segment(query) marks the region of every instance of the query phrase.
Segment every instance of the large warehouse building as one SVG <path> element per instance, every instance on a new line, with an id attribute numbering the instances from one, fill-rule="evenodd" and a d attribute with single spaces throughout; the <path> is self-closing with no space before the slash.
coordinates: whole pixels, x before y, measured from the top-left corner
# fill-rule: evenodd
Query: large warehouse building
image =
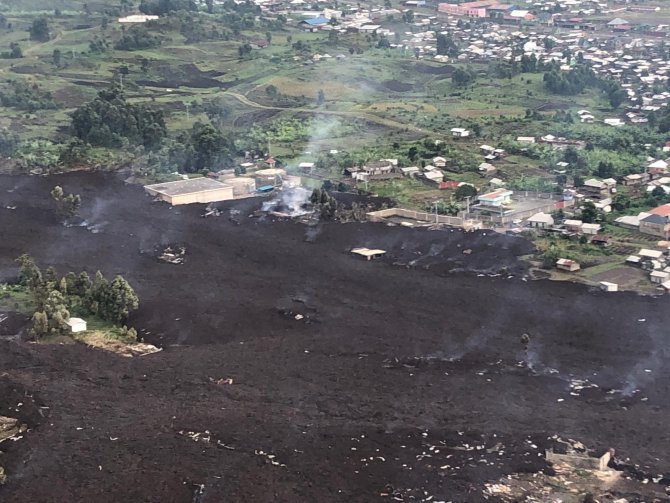
<path id="1" fill-rule="evenodd" d="M 148 185 L 144 187 L 148 194 L 167 202 L 172 205 L 179 205 L 197 203 L 208 203 L 234 199 L 233 186 L 218 181 L 207 178 L 197 178 L 192 179 Z"/>

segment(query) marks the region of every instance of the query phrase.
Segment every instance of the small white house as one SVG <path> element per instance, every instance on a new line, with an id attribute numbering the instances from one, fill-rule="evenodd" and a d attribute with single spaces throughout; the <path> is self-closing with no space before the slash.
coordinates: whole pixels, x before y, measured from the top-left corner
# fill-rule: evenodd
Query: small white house
<path id="1" fill-rule="evenodd" d="M 650 274 L 650 279 L 652 283 L 660 284 L 666 281 L 670 275 L 667 272 L 654 270 Z"/>
<path id="2" fill-rule="evenodd" d="M 87 322 L 80 318 L 69 318 L 66 323 L 70 328 L 71 332 L 74 333 L 82 332 L 87 330 Z"/>
<path id="3" fill-rule="evenodd" d="M 618 290 L 618 284 L 605 281 L 601 281 L 603 282 L 600 282 L 600 286 L 601 290 L 608 292 L 617 292 Z"/>
<path id="4" fill-rule="evenodd" d="M 552 216 L 543 212 L 540 212 L 528 218 L 527 222 L 530 228 L 548 229 L 554 225 L 554 220 Z"/>
<path id="5" fill-rule="evenodd" d="M 598 234 L 599 231 L 600 233 L 601 226 L 600 224 L 588 223 L 583 223 L 581 229 L 583 234 L 590 235 L 594 235 Z"/>
<path id="6" fill-rule="evenodd" d="M 470 135 L 470 131 L 464 128 L 452 128 L 451 131 L 453 137 L 458 138 L 469 137 Z"/>

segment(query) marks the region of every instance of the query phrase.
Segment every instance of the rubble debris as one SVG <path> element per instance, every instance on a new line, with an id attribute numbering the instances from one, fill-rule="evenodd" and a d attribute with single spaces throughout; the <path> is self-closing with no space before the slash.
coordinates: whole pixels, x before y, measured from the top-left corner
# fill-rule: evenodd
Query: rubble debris
<path id="1" fill-rule="evenodd" d="M 269 463 L 273 465 L 273 466 L 286 467 L 286 465 L 275 460 L 276 456 L 273 454 L 264 452 L 263 450 L 253 450 L 255 455 L 265 457 L 269 462 Z"/>
<path id="2" fill-rule="evenodd" d="M 185 262 L 186 250 L 186 246 L 175 244 L 165 245 L 157 246 L 155 250 L 156 257 L 159 261 L 176 265 L 182 264 Z"/>
<path id="3" fill-rule="evenodd" d="M 205 213 L 203 213 L 202 217 L 205 218 L 210 217 L 208 216 L 213 216 L 217 217 L 220 216 L 221 212 L 217 209 L 206 209 Z"/>
<path id="4" fill-rule="evenodd" d="M 210 377 L 209 379 L 211 383 L 212 382 L 213 382 L 218 385 L 232 385 L 233 383 L 233 379 L 231 378 L 221 378 L 216 380 Z"/>
<path id="5" fill-rule="evenodd" d="M 24 432 L 27 429 L 25 425 L 20 424 L 19 420 L 14 418 L 4 416 L 0 416 L 0 442 L 14 437 L 20 433 Z"/>

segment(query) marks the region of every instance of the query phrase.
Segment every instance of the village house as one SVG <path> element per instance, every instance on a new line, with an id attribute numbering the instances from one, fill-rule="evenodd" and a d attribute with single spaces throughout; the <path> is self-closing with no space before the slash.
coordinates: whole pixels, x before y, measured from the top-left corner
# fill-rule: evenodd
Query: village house
<path id="1" fill-rule="evenodd" d="M 393 163 L 387 160 L 380 160 L 378 161 L 369 161 L 361 167 L 362 171 L 372 176 L 377 175 L 383 175 L 392 173 L 394 169 Z"/>
<path id="2" fill-rule="evenodd" d="M 648 181 L 650 176 L 646 173 L 643 174 L 630 174 L 623 177 L 623 182 L 622 182 L 624 186 L 638 186 Z"/>
<path id="3" fill-rule="evenodd" d="M 670 238 L 670 220 L 668 216 L 664 216 L 657 214 L 652 214 L 639 220 L 639 231 L 642 233 L 667 239 Z"/>
<path id="4" fill-rule="evenodd" d="M 434 186 L 439 186 L 441 182 L 443 182 L 444 178 L 444 174 L 442 171 L 435 169 L 436 170 L 426 171 L 421 175 L 424 181 L 426 181 L 429 185 Z"/>
<path id="5" fill-rule="evenodd" d="M 516 138 L 516 141 L 520 143 L 533 144 L 537 141 L 536 140 L 535 137 L 532 137 L 520 136 Z"/>
<path id="6" fill-rule="evenodd" d="M 528 227 L 536 229 L 546 229 L 551 228 L 554 224 L 554 218 L 549 214 L 542 212 L 538 212 L 527 219 Z"/>
<path id="7" fill-rule="evenodd" d="M 587 197 L 595 199 L 601 199 L 609 197 L 609 189 L 608 185 L 604 182 L 599 180 L 594 179 L 590 179 L 585 181 L 583 185 L 577 190 L 581 193 Z"/>
<path id="8" fill-rule="evenodd" d="M 581 227 L 581 230 L 582 234 L 595 236 L 596 235 L 600 232 L 601 228 L 601 224 L 591 223 L 583 223 Z"/>
<path id="9" fill-rule="evenodd" d="M 72 333 L 76 333 L 83 332 L 87 330 L 87 322 L 81 318 L 71 317 L 66 322 L 67 325 Z"/>
<path id="10" fill-rule="evenodd" d="M 663 160 L 657 160 L 649 164 L 647 168 L 647 172 L 652 179 L 660 177 L 668 173 L 668 163 Z"/>
<path id="11" fill-rule="evenodd" d="M 409 177 L 413 177 L 417 176 L 420 172 L 419 168 L 415 166 L 411 166 L 413 167 L 406 167 L 400 168 L 400 172 L 405 176 Z"/>
<path id="12" fill-rule="evenodd" d="M 478 196 L 477 199 L 481 205 L 496 207 L 500 207 L 511 203 L 511 196 L 513 195 L 513 191 L 501 188 L 489 193 L 483 194 Z"/>
<path id="13" fill-rule="evenodd" d="M 435 167 L 440 168 L 445 168 L 446 166 L 446 159 L 443 157 L 437 156 L 432 159 L 432 162 Z"/>
<path id="14" fill-rule="evenodd" d="M 452 128 L 451 131 L 453 137 L 458 138 L 462 138 L 469 137 L 470 135 L 470 131 L 464 128 Z"/>
<path id="15" fill-rule="evenodd" d="M 580 233 L 583 225 L 583 223 L 581 220 L 573 219 L 566 219 L 563 223 L 564 227 L 568 233 Z"/>
<path id="16" fill-rule="evenodd" d="M 580 270 L 580 264 L 575 261 L 570 259 L 561 258 L 556 261 L 556 267 L 557 269 L 569 272 L 575 272 Z"/>
<path id="17" fill-rule="evenodd" d="M 650 279 L 652 283 L 659 284 L 663 283 L 669 279 L 670 275 L 668 272 L 655 270 L 650 273 Z"/>
<path id="18" fill-rule="evenodd" d="M 558 150 L 566 149 L 568 147 L 572 147 L 577 149 L 581 149 L 585 147 L 586 143 L 582 141 L 578 140 L 573 140 L 562 137 L 556 137 L 550 134 L 541 137 L 537 142 L 538 143 L 549 145 L 552 148 Z"/>
<path id="19" fill-rule="evenodd" d="M 492 174 L 496 172 L 497 168 L 493 165 L 489 163 L 485 162 L 483 162 L 478 166 L 478 170 L 480 174 L 484 176 Z"/>

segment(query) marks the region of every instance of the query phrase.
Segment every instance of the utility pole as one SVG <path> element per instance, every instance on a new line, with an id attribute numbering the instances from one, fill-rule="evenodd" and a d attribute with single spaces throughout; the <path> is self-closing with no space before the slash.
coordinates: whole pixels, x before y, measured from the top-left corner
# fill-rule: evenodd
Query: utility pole
<path id="1" fill-rule="evenodd" d="M 466 217 L 469 213 L 470 201 L 470 198 L 473 196 L 466 196 Z"/>
<path id="2" fill-rule="evenodd" d="M 187 118 L 187 121 L 190 121 L 190 104 L 185 102 L 184 104 L 185 106 Z"/>
<path id="3" fill-rule="evenodd" d="M 435 223 L 437 224 L 439 219 L 438 218 L 438 201 L 434 201 L 433 206 L 434 204 L 435 218 Z"/>
<path id="4" fill-rule="evenodd" d="M 121 88 L 123 89 L 123 73 L 119 73 L 120 83 Z"/>

